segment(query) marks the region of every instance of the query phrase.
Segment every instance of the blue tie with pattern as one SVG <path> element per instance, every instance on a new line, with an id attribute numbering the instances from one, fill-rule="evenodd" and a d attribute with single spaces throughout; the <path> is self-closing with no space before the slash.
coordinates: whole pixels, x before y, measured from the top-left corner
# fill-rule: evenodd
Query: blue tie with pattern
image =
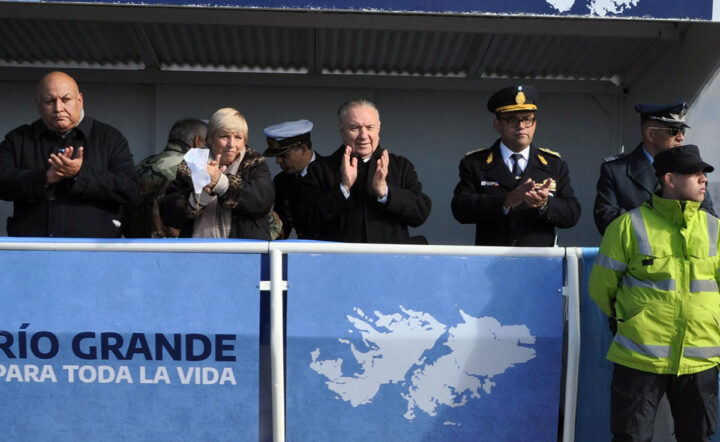
<path id="1" fill-rule="evenodd" d="M 513 153 L 515 154 L 510 155 L 514 162 L 512 173 L 516 180 L 519 180 L 522 174 L 522 171 L 520 167 L 519 162 L 520 158 L 522 158 L 522 155 L 518 153 Z"/>

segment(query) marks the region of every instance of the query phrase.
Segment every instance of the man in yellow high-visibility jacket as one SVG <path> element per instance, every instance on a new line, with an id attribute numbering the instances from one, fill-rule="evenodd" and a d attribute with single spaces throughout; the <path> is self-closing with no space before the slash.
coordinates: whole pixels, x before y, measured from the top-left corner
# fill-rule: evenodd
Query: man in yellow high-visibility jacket
<path id="1" fill-rule="evenodd" d="M 697 145 L 684 145 L 656 154 L 654 167 L 662 189 L 643 205 L 620 216 L 608 226 L 590 277 L 590 295 L 605 313 L 616 320 L 617 328 L 607 358 L 615 364 L 611 389 L 611 429 L 615 441 L 651 441 L 657 407 L 663 394 L 667 394 L 675 425 L 675 434 L 678 441 L 709 441 L 718 426 L 718 365 L 720 361 L 720 343 L 719 242 L 720 220 L 699 209 L 707 188 L 706 173 L 715 170 L 701 159 Z"/>

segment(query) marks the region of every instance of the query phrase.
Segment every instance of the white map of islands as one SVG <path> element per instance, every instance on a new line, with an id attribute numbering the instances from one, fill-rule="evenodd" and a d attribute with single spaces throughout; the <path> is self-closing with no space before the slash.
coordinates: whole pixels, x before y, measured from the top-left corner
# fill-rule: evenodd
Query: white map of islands
<path id="1" fill-rule="evenodd" d="M 374 312 L 375 318 L 371 318 L 358 308 L 354 309 L 356 316 L 347 316 L 348 320 L 362 336 L 363 349 L 359 349 L 349 340 L 340 338 L 338 342 L 348 345 L 353 356 L 361 368 L 357 373 L 346 375 L 342 371 L 343 358 L 320 360 L 320 348 L 311 352 L 311 368 L 328 379 L 326 383 L 329 389 L 354 407 L 371 403 L 383 384 L 399 384 L 407 388 L 402 396 L 407 402 L 406 420 L 415 419 L 417 408 L 434 417 L 438 406 L 460 407 L 466 404 L 469 399 L 479 399 L 482 393 L 489 395 L 495 383 L 493 378 L 518 364 L 527 362 L 535 357 L 535 350 L 529 346 L 536 342 L 526 325 L 502 325 L 492 317 L 473 317 L 459 309 L 462 322 L 450 328 L 427 313 L 407 309 L 400 306 L 401 313 L 389 314 Z M 431 361 L 424 356 L 425 352 L 433 349 L 441 342 L 445 348 L 442 355 Z"/>
<path id="2" fill-rule="evenodd" d="M 588 4 L 588 8 L 591 14 L 602 16 L 606 16 L 609 14 L 620 14 L 631 7 L 636 6 L 639 2 L 639 0 L 590 0 Z M 570 10 L 574 4 L 576 0 L 546 0 L 547 3 L 560 12 L 566 12 Z"/>

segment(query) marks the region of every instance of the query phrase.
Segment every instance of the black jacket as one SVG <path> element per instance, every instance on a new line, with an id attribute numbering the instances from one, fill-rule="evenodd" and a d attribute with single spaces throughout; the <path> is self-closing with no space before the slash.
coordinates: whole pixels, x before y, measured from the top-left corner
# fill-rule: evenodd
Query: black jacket
<path id="1" fill-rule="evenodd" d="M 121 206 L 128 205 L 136 199 L 138 192 L 138 184 L 133 160 L 126 140 L 119 131 L 110 126 L 85 116 L 79 125 L 73 129 L 63 138 L 47 128 L 41 120 L 17 128 L 7 134 L 5 140 L 0 145 L 0 198 L 14 203 L 13 216 L 7 220 L 8 236 L 31 236 L 86 237 L 109 238 L 120 236 L 119 222 Z M 46 187 L 46 173 L 49 167 L 48 157 L 57 147 L 83 147 L 83 164 L 77 176 Z"/>
<path id="2" fill-rule="evenodd" d="M 358 179 L 350 190 L 350 197 L 346 199 L 340 188 L 340 172 L 345 147 L 341 146 L 333 155 L 316 161 L 310 164 L 306 178 L 301 185 L 302 198 L 305 204 L 307 224 L 311 230 L 317 234 L 318 239 L 332 241 L 376 243 L 404 243 L 423 242 L 410 237 L 407 226 L 418 227 L 428 218 L 431 208 L 430 198 L 422 192 L 422 185 L 411 162 L 403 157 L 390 153 L 387 181 L 388 189 L 388 200 L 385 204 L 378 202 L 372 187 L 372 178 L 377 168 L 377 161 L 384 150 L 378 146 L 367 163 L 358 160 Z"/>
<path id="3" fill-rule="evenodd" d="M 299 174 L 291 174 L 284 172 L 280 172 L 274 177 L 273 182 L 275 190 L 275 199 L 274 210 L 278 215 L 282 222 L 283 239 L 288 238 L 294 228 L 299 239 L 317 239 L 319 234 L 306 225 L 307 218 L 303 202 L 300 193 L 301 182 L 305 180 L 307 175 L 304 177 Z M 316 157 L 314 161 L 318 161 L 324 158 L 315 152 Z"/>
<path id="4" fill-rule="evenodd" d="M 594 205 L 594 221 L 601 235 L 612 221 L 623 213 L 639 206 L 651 199 L 652 193 L 657 189 L 658 183 L 654 168 L 643 151 L 642 142 L 631 153 L 607 158 L 603 162 L 600 169 L 600 175 L 597 185 L 597 192 Z M 707 191 L 700 207 L 716 217 L 711 196 Z"/>
<path id="5" fill-rule="evenodd" d="M 516 181 L 503 161 L 500 149 L 500 140 L 497 140 L 491 148 L 468 153 L 461 161 L 459 167 L 460 180 L 455 189 L 451 205 L 452 213 L 458 222 L 476 224 L 475 245 L 507 246 L 553 246 L 555 241 L 555 227 L 568 228 L 574 226 L 578 221 L 581 211 L 579 202 L 575 197 L 571 186 L 567 165 L 556 153 L 531 146 L 528 163 L 521 179 Z M 524 203 L 505 214 L 503 210 L 504 201 L 508 193 L 529 177 L 539 184 L 550 177 L 556 182 L 556 190 L 548 200 L 548 204 L 545 210 L 529 207 Z"/>

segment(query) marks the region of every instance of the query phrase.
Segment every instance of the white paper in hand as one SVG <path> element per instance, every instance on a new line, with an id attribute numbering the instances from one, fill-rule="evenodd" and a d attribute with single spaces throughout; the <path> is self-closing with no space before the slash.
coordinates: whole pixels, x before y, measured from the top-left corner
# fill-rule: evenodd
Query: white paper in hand
<path id="1" fill-rule="evenodd" d="M 185 154 L 184 159 L 188 165 L 191 171 L 191 176 L 194 188 L 195 194 L 199 195 L 205 186 L 210 183 L 210 177 L 206 169 L 209 156 L 208 153 L 208 149 L 204 148 L 192 148 Z"/>

